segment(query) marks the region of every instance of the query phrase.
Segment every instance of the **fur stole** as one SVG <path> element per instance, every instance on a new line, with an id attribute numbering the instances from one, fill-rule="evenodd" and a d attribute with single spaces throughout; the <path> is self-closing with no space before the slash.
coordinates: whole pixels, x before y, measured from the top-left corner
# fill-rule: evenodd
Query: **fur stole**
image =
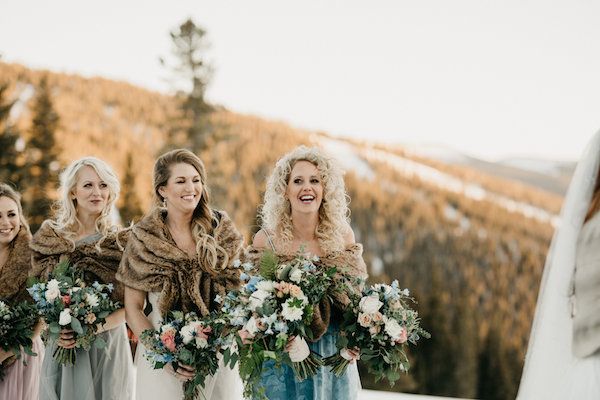
<path id="1" fill-rule="evenodd" d="M 357 278 L 366 279 L 367 275 L 366 266 L 362 257 L 363 249 L 362 244 L 355 243 L 346 247 L 344 251 L 334 252 L 320 257 L 320 262 L 324 265 L 330 267 L 337 267 L 338 274 L 333 279 L 339 284 L 343 284 L 341 277 L 341 273 Z M 331 319 L 331 311 L 332 303 L 327 299 L 323 299 L 315 309 L 311 328 L 313 335 L 313 341 L 316 341 L 322 337 L 327 330 Z M 258 266 L 262 253 L 265 249 L 257 249 L 250 245 L 244 252 L 243 261 Z M 343 293 L 333 293 L 332 298 L 334 307 L 341 311 L 343 311 L 350 301 L 348 295 Z M 284 263 L 292 260 L 296 255 L 276 254 L 280 262 Z M 362 289 L 356 286 L 353 290 L 359 291 Z"/>
<path id="2" fill-rule="evenodd" d="M 117 277 L 126 286 L 146 292 L 160 292 L 159 311 L 163 317 L 167 311 L 175 309 L 186 312 L 195 311 L 206 317 L 215 308 L 214 299 L 217 294 L 224 296 L 227 291 L 239 287 L 239 269 L 233 267 L 234 260 L 238 258 L 243 238 L 227 214 L 221 211 L 215 213 L 219 221 L 213 232 L 213 237 L 226 253 L 229 258 L 228 266 L 224 269 L 216 271 L 200 263 L 196 257 L 191 258 L 175 244 L 165 223 L 166 213 L 165 208 L 156 208 L 132 228 L 132 233 L 118 272 Z M 219 252 L 219 262 L 225 256 Z"/>
<path id="3" fill-rule="evenodd" d="M 13 303 L 31 299 L 26 289 L 28 276 L 31 269 L 31 251 L 29 248 L 30 236 L 26 230 L 21 228 L 19 232 L 10 245 L 8 258 L 4 266 L 0 268 L 0 298 L 9 302 Z"/>
<path id="4" fill-rule="evenodd" d="M 100 234 L 80 240 L 74 243 L 66 239 L 47 223 L 44 223 L 33 237 L 30 247 L 33 251 L 32 264 L 33 266 L 31 276 L 45 278 L 62 259 L 67 258 L 72 265 L 83 271 L 86 282 L 90 283 L 96 280 L 104 284 L 114 284 L 113 299 L 123 302 L 124 289 L 115 276 L 123 253 L 123 249 L 127 242 L 130 233 L 129 229 L 112 232 L 103 238 Z M 100 251 L 96 248 L 99 242 Z"/>

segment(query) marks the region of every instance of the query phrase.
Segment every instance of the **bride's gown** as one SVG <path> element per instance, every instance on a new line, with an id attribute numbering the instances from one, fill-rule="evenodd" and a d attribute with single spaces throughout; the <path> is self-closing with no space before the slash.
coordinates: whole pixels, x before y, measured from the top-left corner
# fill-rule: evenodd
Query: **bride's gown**
<path id="1" fill-rule="evenodd" d="M 578 243 L 590 201 L 600 162 L 600 132 L 598 132 L 587 147 L 575 171 L 563 204 L 560 223 L 554 235 L 547 257 L 543 275 L 523 373 L 517 399 L 522 400 L 577 400 L 600 399 L 600 351 L 583 359 L 574 356 L 572 350 L 572 326 L 569 288 L 575 266 Z"/>
<path id="2" fill-rule="evenodd" d="M 183 398 L 183 393 L 182 382 L 162 369 L 154 369 L 148 360 L 144 357 L 145 347 L 139 342 L 134 362 L 137 369 L 136 398 L 140 400 L 162 400 L 169 399 L 178 400 Z M 237 370 L 237 365 L 233 370 L 223 365 L 221 360 L 220 366 L 215 376 L 210 376 L 206 378 L 204 391 L 199 395 L 199 399 L 216 400 L 229 400 L 242 399 L 243 386 Z M 161 318 L 159 312 L 158 302 L 160 294 L 152 292 L 147 295 L 153 310 L 148 317 L 156 329 L 159 325 Z"/>

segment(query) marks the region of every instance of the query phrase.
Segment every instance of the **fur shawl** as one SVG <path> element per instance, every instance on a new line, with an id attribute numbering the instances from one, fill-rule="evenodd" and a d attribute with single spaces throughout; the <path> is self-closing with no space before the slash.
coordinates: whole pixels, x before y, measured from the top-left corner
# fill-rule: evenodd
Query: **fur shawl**
<path id="1" fill-rule="evenodd" d="M 367 279 L 367 273 L 366 266 L 362 257 L 363 249 L 362 244 L 355 243 L 346 247 L 344 251 L 336 252 L 320 257 L 321 264 L 330 267 L 336 266 L 339 272 L 356 278 Z M 316 341 L 322 337 L 327 330 L 331 319 L 331 304 L 329 300 L 323 299 L 315 309 L 311 328 L 313 335 L 313 341 Z M 257 267 L 264 249 L 259 249 L 249 246 L 244 253 L 244 262 L 248 262 Z M 334 302 L 334 305 L 338 310 L 343 311 L 350 301 L 346 294 L 338 293 L 334 293 L 332 297 Z M 281 254 L 277 253 L 280 262 L 287 262 L 295 258 L 295 255 Z M 333 279 L 343 285 L 340 274 Z M 362 289 L 357 287 L 352 289 L 359 291 Z"/>
<path id="2" fill-rule="evenodd" d="M 124 288 L 116 279 L 115 275 L 117 271 L 130 231 L 126 229 L 109 233 L 104 239 L 99 235 L 72 243 L 64 237 L 47 223 L 44 223 L 33 237 L 30 247 L 33 251 L 31 276 L 45 278 L 62 259 L 67 258 L 72 265 L 83 271 L 86 281 L 92 282 L 96 280 L 105 284 L 113 283 L 114 287 L 112 298 L 123 303 Z M 100 240 L 100 252 L 96 247 Z"/>
<path id="3" fill-rule="evenodd" d="M 145 292 L 160 292 L 159 311 L 163 317 L 169 310 L 176 309 L 186 312 L 195 311 L 205 316 L 215 309 L 214 299 L 217 294 L 225 295 L 227 291 L 239 287 L 239 270 L 233 267 L 233 262 L 239 255 L 243 238 L 225 212 L 215 212 L 219 221 L 213 232 L 213 236 L 229 257 L 228 265 L 224 270 L 215 271 L 199 262 L 196 257 L 192 258 L 176 245 L 165 223 L 166 213 L 165 208 L 156 208 L 132 228 L 132 234 L 116 277 L 127 286 Z M 219 262 L 224 258 L 224 254 L 219 254 Z"/>
<path id="4" fill-rule="evenodd" d="M 0 268 L 0 298 L 11 303 L 27 300 L 31 300 L 26 288 L 27 286 L 26 282 L 31 268 L 31 250 L 29 249 L 30 235 L 25 229 L 21 228 L 17 235 L 10 245 L 8 258 L 4 266 Z"/>

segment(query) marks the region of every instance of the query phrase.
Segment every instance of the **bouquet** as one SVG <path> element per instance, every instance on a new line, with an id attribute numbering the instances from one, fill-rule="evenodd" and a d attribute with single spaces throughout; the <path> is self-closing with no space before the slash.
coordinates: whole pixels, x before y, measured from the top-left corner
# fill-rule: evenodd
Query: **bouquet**
<path id="1" fill-rule="evenodd" d="M 409 342 L 415 346 L 420 337 L 430 338 L 430 334 L 420 327 L 420 320 L 417 312 L 409 307 L 407 303 L 415 301 L 409 295 L 408 289 L 400 290 L 396 280 L 391 285 L 379 284 L 374 285 L 364 290 L 362 294 L 351 297 L 351 304 L 344 314 L 337 340 L 338 353 L 325 359 L 325 364 L 329 366 L 336 375 L 341 376 L 345 371 L 352 357 L 347 349 L 360 348 L 360 358 L 367 366 L 370 372 L 374 374 L 377 382 L 385 377 L 392 386 L 400 376 L 400 372 L 408 372 L 410 365 L 405 350 Z"/>
<path id="2" fill-rule="evenodd" d="M 218 355 L 224 342 L 220 335 L 225 321 L 214 316 L 204 318 L 200 318 L 193 312 L 185 314 L 180 311 L 170 311 L 162 322 L 158 330 L 145 330 L 141 335 L 140 340 L 146 348 L 145 356 L 153 365 L 154 369 L 160 369 L 169 363 L 173 363 L 176 369 L 178 363 L 190 366 L 195 369 L 195 375 L 193 379 L 184 383 L 184 400 L 191 400 L 197 397 L 200 388 L 204 389 L 206 376 L 215 374 L 218 368 Z"/>
<path id="3" fill-rule="evenodd" d="M 318 267 L 319 258 L 308 258 L 300 254 L 288 263 L 280 263 L 274 253 L 266 251 L 260 261 L 260 276 L 251 276 L 246 273 L 254 269 L 253 265 L 246 263 L 242 265 L 245 270 L 240 276 L 244 284 L 240 290 L 228 293 L 225 299 L 216 299 L 223 302 L 222 310 L 232 328 L 238 332 L 235 337 L 238 347 L 238 354 L 230 361 L 232 365 L 239 359 L 239 371 L 244 383 L 244 395 L 248 397 L 261 393 L 265 388 L 256 388 L 262 372 L 264 361 L 273 360 L 277 366 L 283 364 L 290 366 L 300 381 L 314 375 L 319 367 L 323 365 L 320 356 L 312 352 L 308 346 L 305 338 L 312 339 L 311 324 L 315 305 L 326 295 L 333 282 L 334 268 L 326 269 Z M 225 353 L 225 363 L 229 363 L 229 354 Z"/>
<path id="4" fill-rule="evenodd" d="M 76 358 L 76 349 L 81 348 L 87 351 L 93 345 L 99 348 L 104 348 L 107 342 L 101 337 L 96 335 L 100 327 L 105 323 L 108 316 L 122 306 L 118 302 L 111 300 L 110 295 L 113 289 L 113 284 L 101 284 L 96 281 L 89 286 L 84 280 L 82 272 L 70 265 L 68 261 L 63 261 L 55 267 L 47 282 L 41 282 L 33 283 L 28 290 L 34 301 L 38 311 L 48 325 L 48 334 L 51 339 L 58 339 L 62 329 L 72 329 L 75 333 L 75 348 L 66 349 L 58 345 L 53 354 L 55 360 L 64 365 L 74 365 Z"/>
<path id="5" fill-rule="evenodd" d="M 6 303 L 0 300 L 0 348 L 5 351 L 12 351 L 18 359 L 21 354 L 21 348 L 27 354 L 33 356 L 37 355 L 32 350 L 32 342 L 33 330 L 38 318 L 35 306 L 26 302 L 18 303 L 11 307 Z M 4 375 L 3 367 L 0 363 L 0 380 Z"/>

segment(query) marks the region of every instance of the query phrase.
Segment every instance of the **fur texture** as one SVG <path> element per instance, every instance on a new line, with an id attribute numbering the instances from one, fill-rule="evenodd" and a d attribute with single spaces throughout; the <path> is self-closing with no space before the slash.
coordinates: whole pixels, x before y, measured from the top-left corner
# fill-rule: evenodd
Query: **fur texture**
<path id="1" fill-rule="evenodd" d="M 365 279 L 367 278 L 366 266 L 362 257 L 363 249 L 362 245 L 356 243 L 349 246 L 342 252 L 336 252 L 320 257 L 321 263 L 329 267 L 335 266 L 339 272 L 354 277 Z M 332 303 L 327 299 L 323 299 L 315 309 L 311 328 L 313 335 L 313 341 L 316 341 L 322 337 L 327 330 L 331 319 L 332 309 Z M 259 249 L 249 246 L 244 253 L 244 262 L 248 262 L 257 267 L 264 249 Z M 332 297 L 334 302 L 333 306 L 342 312 L 350 301 L 346 294 L 338 293 L 333 293 Z M 279 261 L 284 263 L 292 260 L 296 255 L 278 254 Z M 341 274 L 333 278 L 342 285 Z M 357 287 L 351 289 L 359 291 L 362 289 Z"/>
<path id="2" fill-rule="evenodd" d="M 233 267 L 233 262 L 239 255 L 243 239 L 226 213 L 218 212 L 220 218 L 218 226 L 214 227 L 213 236 L 216 241 L 225 251 L 229 258 L 228 267 L 223 270 L 215 271 L 199 263 L 198 258 L 191 258 L 176 245 L 169 232 L 165 222 L 166 209 L 156 208 L 132 228 L 132 235 L 125 251 L 117 277 L 126 286 L 146 292 L 160 292 L 159 312 L 164 316 L 167 311 L 174 309 L 186 312 L 195 311 L 207 316 L 215 307 L 214 299 L 217 294 L 225 295 L 227 291 L 239 287 L 239 270 Z M 218 258 L 222 259 L 224 255 L 220 254 Z"/>
<path id="3" fill-rule="evenodd" d="M 111 233 L 103 238 L 99 234 L 95 237 L 73 243 L 63 237 L 45 222 L 36 233 L 33 238 L 30 246 L 33 251 L 31 276 L 45 278 L 61 260 L 67 257 L 71 264 L 83 271 L 86 281 L 90 283 L 96 280 L 105 284 L 111 283 L 115 286 L 111 298 L 123 302 L 124 287 L 115 277 L 123 254 L 123 250 L 131 231 L 126 229 Z M 100 251 L 96 248 L 99 242 Z"/>
<path id="4" fill-rule="evenodd" d="M 30 237 L 26 230 L 22 228 L 10 245 L 9 254 L 8 258 L 4 266 L 0 268 L 0 298 L 6 300 L 11 303 L 18 302 L 31 299 L 26 289 L 26 283 L 31 267 L 31 251 L 29 248 Z"/>

